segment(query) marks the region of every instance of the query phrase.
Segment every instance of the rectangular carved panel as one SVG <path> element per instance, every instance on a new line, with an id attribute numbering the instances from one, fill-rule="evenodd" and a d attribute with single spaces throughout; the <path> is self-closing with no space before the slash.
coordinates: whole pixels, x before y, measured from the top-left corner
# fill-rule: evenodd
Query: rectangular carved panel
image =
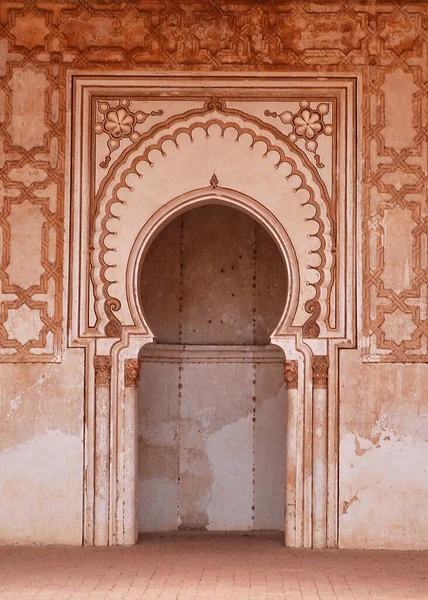
<path id="1" fill-rule="evenodd" d="M 26 202 L 19 204 L 14 204 L 11 206 L 9 218 L 7 219 L 10 238 L 9 254 L 5 269 L 11 285 L 26 289 L 39 284 L 43 269 L 41 264 L 42 252 L 42 227 L 45 220 L 42 214 L 39 206 Z"/>
<path id="2" fill-rule="evenodd" d="M 3 250 L 0 263 L 0 362 L 55 362 L 61 360 L 63 323 L 63 291 L 65 159 L 65 103 L 64 72 L 60 73 L 54 51 L 55 42 L 45 51 L 45 39 L 51 32 L 47 12 L 18 12 L 23 6 L 11 1 L 0 16 L 6 28 L 0 35 L 0 76 L 0 225 Z M 37 47 L 37 56 L 30 57 Z"/>

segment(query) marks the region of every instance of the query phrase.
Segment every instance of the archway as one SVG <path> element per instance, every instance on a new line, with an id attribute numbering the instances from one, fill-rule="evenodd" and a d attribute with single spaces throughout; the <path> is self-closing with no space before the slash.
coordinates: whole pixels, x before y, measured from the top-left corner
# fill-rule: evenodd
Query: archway
<path id="1" fill-rule="evenodd" d="M 140 532 L 160 530 L 284 530 L 286 399 L 283 371 L 284 357 L 282 350 L 269 344 L 271 334 L 281 319 L 287 299 L 287 272 L 279 248 L 265 228 L 243 212 L 224 205 L 206 204 L 183 213 L 167 224 L 152 241 L 141 266 L 139 295 L 144 315 L 158 342 L 144 347 L 140 356 L 142 365 L 138 406 L 138 477 L 139 481 L 138 526 Z"/>
<path id="2" fill-rule="evenodd" d="M 68 344 L 85 348 L 85 417 L 84 544 L 118 545 L 135 543 L 137 531 L 136 501 L 136 412 L 140 349 L 153 341 L 153 333 L 140 307 L 138 295 L 139 268 L 154 237 L 170 220 L 193 207 L 214 202 L 239 208 L 264 226 L 278 245 L 287 270 L 289 288 L 284 312 L 270 339 L 284 350 L 287 393 L 286 545 L 293 547 L 335 547 L 338 536 L 338 349 L 354 346 L 356 333 L 356 242 L 355 115 L 355 80 L 326 74 L 321 77 L 250 75 L 220 77 L 207 73 L 175 76 L 117 75 L 113 77 L 77 76 L 72 78 L 73 97 L 71 122 L 70 237 L 73 241 L 70 259 Z M 332 112 L 331 137 L 308 143 L 291 131 L 298 106 L 315 115 L 321 105 Z M 105 119 L 120 105 L 127 107 L 127 120 L 137 127 L 112 150 Z M 319 155 L 313 155 L 319 141 Z"/>

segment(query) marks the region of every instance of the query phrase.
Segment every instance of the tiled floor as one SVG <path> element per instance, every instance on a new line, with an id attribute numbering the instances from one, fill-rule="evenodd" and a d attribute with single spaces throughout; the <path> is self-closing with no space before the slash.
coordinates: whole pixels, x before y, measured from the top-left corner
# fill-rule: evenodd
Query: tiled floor
<path id="1" fill-rule="evenodd" d="M 178 536 L 152 537 L 131 548 L 90 548 L 50 547 L 38 548 L 0 547 L 0 599 L 20 599 L 55 600 L 74 599 L 147 600 L 234 599 L 339 600 L 385 600 L 428 599 L 428 552 L 342 551 L 310 551 L 285 549 L 277 536 L 268 535 L 251 537 L 197 536 Z"/>

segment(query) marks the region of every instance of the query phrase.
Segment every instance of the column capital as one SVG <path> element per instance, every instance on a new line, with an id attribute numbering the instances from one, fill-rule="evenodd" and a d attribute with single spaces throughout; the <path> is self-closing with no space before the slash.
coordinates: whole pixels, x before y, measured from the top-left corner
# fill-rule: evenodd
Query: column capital
<path id="1" fill-rule="evenodd" d="M 328 356 L 314 356 L 313 361 L 313 383 L 314 387 L 321 388 L 326 388 L 328 384 L 328 375 L 329 363 Z"/>
<path id="2" fill-rule="evenodd" d="M 99 355 L 94 357 L 95 381 L 95 387 L 109 387 L 111 380 L 111 370 L 112 362 L 110 356 Z"/>
<path id="3" fill-rule="evenodd" d="M 125 373 L 125 387 L 137 387 L 139 382 L 140 372 L 140 363 L 139 359 L 125 359 L 125 365 L 124 369 Z"/>
<path id="4" fill-rule="evenodd" d="M 284 368 L 284 379 L 288 389 L 297 389 L 298 385 L 298 360 L 293 360 L 291 361 L 285 361 Z"/>

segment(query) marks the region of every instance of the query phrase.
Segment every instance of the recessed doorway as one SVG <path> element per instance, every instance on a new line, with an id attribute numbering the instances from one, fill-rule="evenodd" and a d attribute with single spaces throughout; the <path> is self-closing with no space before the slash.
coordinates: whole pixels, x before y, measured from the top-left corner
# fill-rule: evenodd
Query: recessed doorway
<path id="1" fill-rule="evenodd" d="M 288 285 L 285 265 L 278 247 L 268 232 L 247 214 L 230 207 L 211 204 L 192 209 L 175 218 L 154 239 L 145 257 L 140 273 L 139 291 L 141 306 L 158 343 L 145 346 L 141 353 L 141 372 L 138 403 L 138 527 L 140 532 L 186 530 L 231 531 L 284 530 L 284 507 L 286 440 L 286 392 L 284 382 L 284 356 L 281 349 L 270 344 L 270 336 L 280 320 L 286 303 Z"/>

